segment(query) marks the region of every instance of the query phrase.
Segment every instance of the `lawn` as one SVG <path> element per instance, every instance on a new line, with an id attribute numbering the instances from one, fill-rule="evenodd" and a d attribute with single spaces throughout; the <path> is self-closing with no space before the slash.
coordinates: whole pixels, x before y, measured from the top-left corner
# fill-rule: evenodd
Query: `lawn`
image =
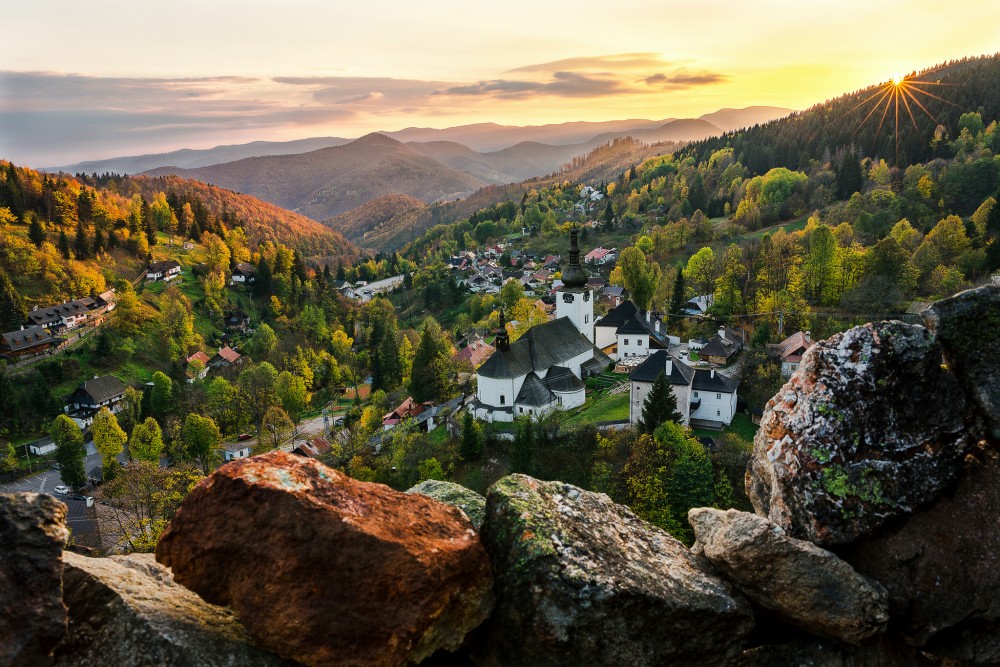
<path id="1" fill-rule="evenodd" d="M 448 429 L 445 424 L 442 423 L 436 428 L 427 434 L 427 438 L 429 442 L 435 445 L 443 445 L 447 443 L 449 439 Z"/>
<path id="2" fill-rule="evenodd" d="M 629 403 L 630 397 L 628 391 L 614 395 L 598 394 L 588 398 L 584 406 L 573 411 L 564 422 L 568 424 L 583 423 L 591 423 L 608 421 L 627 420 L 629 416 Z"/>
<path id="3" fill-rule="evenodd" d="M 723 432 L 734 434 L 749 443 L 752 443 L 759 426 L 753 423 L 751 417 L 743 413 L 736 413 L 730 425 Z M 696 436 L 709 437 L 717 437 L 720 432 L 701 429 L 691 429 Z"/>

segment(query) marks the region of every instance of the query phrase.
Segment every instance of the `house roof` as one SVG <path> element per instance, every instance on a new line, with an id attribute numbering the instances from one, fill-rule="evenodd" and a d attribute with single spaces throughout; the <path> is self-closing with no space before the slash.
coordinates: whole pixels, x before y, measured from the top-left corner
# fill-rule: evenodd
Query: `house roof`
<path id="1" fill-rule="evenodd" d="M 88 304 L 94 304 L 93 300 L 88 298 L 87 302 L 82 299 L 43 308 L 33 310 L 28 313 L 29 320 L 38 325 L 43 325 L 58 321 L 65 317 L 69 317 L 85 313 L 89 310 Z"/>
<path id="2" fill-rule="evenodd" d="M 742 348 L 742 338 L 741 333 L 727 328 L 726 333 L 726 338 L 723 338 L 718 334 L 712 337 L 699 352 L 699 356 L 708 356 L 728 358 L 737 352 Z"/>
<path id="3" fill-rule="evenodd" d="M 475 367 L 483 363 L 496 349 L 484 341 L 480 340 L 472 341 L 472 342 L 456 354 L 456 359 L 461 362 L 467 362 L 471 364 Z"/>
<path id="4" fill-rule="evenodd" d="M 256 267 L 250 263 L 241 262 L 236 265 L 234 273 L 236 272 L 240 273 L 244 275 L 254 275 L 256 272 Z"/>
<path id="5" fill-rule="evenodd" d="M 797 361 L 801 359 L 801 355 L 814 344 L 809 332 L 798 331 L 787 338 L 779 344 L 779 356 L 784 361 Z"/>
<path id="6" fill-rule="evenodd" d="M 556 400 L 556 396 L 533 371 L 526 376 L 519 391 L 515 400 L 515 404 L 538 407 L 543 407 L 548 405 Z"/>
<path id="7" fill-rule="evenodd" d="M 646 325 L 646 322 L 637 314 L 631 317 L 617 328 L 616 333 L 621 334 L 641 334 L 648 335 L 651 333 Z"/>
<path id="8" fill-rule="evenodd" d="M 695 390 L 722 393 L 731 393 L 735 392 L 740 383 L 738 379 L 732 378 L 717 372 L 705 369 L 696 369 L 692 388 Z"/>
<path id="9" fill-rule="evenodd" d="M 650 355 L 629 374 L 630 381 L 637 382 L 654 382 L 660 372 L 665 372 L 668 357 L 671 361 L 671 372 L 668 378 L 672 385 L 689 385 L 695 373 L 694 369 L 674 357 L 664 350 L 660 350 Z"/>
<path id="10" fill-rule="evenodd" d="M 100 403 L 124 394 L 126 386 L 120 379 L 112 375 L 106 375 L 87 381 L 82 384 L 78 390 L 82 390 L 92 398 L 95 403 Z"/>
<path id="11" fill-rule="evenodd" d="M 323 437 L 318 437 L 299 444 L 292 450 L 292 453 L 312 458 L 316 458 L 330 451 L 331 445 L 327 439 Z"/>
<path id="12" fill-rule="evenodd" d="M 165 273 L 172 269 L 180 269 L 180 264 L 175 260 L 162 260 L 164 261 L 151 262 L 148 271 L 152 273 Z"/>
<path id="13" fill-rule="evenodd" d="M 545 370 L 563 363 L 587 351 L 604 356 L 586 337 L 581 334 L 569 318 L 562 317 L 551 321 L 536 325 L 506 349 L 497 349 L 479 370 L 479 375 L 490 378 L 512 378 L 525 375 L 535 370 Z"/>
<path id="14" fill-rule="evenodd" d="M 595 323 L 595 326 L 608 327 L 612 327 L 616 328 L 625 323 L 638 312 L 638 308 L 629 300 L 623 302 L 611 310 L 603 317 Z"/>
<path id="15" fill-rule="evenodd" d="M 237 452 L 245 450 L 249 451 L 251 447 L 246 441 L 229 442 L 223 443 L 222 447 L 225 451 L 230 452 Z"/>
<path id="16" fill-rule="evenodd" d="M 38 326 L 32 326 L 24 329 L 2 334 L 4 347 L 12 351 L 17 351 L 31 348 L 40 345 L 52 343 L 56 340 L 43 328 Z"/>
<path id="17" fill-rule="evenodd" d="M 199 350 L 187 358 L 187 363 L 192 363 L 196 360 L 200 361 L 206 365 L 210 362 L 210 358 L 204 352 Z"/>
<path id="18" fill-rule="evenodd" d="M 220 357 L 228 363 L 236 363 L 241 357 L 241 355 L 228 346 L 224 346 L 223 348 L 219 349 L 216 356 Z"/>
<path id="19" fill-rule="evenodd" d="M 623 295 L 624 291 L 624 287 L 615 285 L 608 285 L 604 287 L 604 292 L 607 296 L 614 297 L 618 297 Z"/>
<path id="20" fill-rule="evenodd" d="M 587 261 L 594 261 L 600 259 L 602 259 L 611 252 L 611 249 L 606 249 L 602 247 L 599 247 L 592 250 L 585 255 L 584 260 Z"/>

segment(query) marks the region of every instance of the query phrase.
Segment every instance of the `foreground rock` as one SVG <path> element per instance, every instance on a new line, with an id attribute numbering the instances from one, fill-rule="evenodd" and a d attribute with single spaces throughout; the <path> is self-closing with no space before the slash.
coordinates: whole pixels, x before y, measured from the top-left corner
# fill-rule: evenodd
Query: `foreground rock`
<path id="1" fill-rule="evenodd" d="M 748 605 L 728 584 L 706 570 L 709 566 L 670 535 L 638 519 L 629 509 L 612 502 L 606 495 L 587 492 L 561 482 L 542 482 L 523 475 L 513 475 L 499 480 L 489 491 L 482 538 L 493 561 L 497 588 L 497 608 L 485 631 L 485 664 L 506 666 L 590 665 L 720 665 L 734 661 L 753 624 Z"/>
<path id="2" fill-rule="evenodd" d="M 51 651 L 65 632 L 67 616 L 61 593 L 63 565 L 61 554 L 69 535 L 65 524 L 67 507 L 50 495 L 30 493 L 0 494 L 0 665 L 23 664 L 45 664 Z"/>
<path id="3" fill-rule="evenodd" d="M 724 511 L 710 508 L 696 508 L 689 511 L 689 520 L 698 539 L 693 550 L 702 554 L 752 600 L 790 623 L 806 630 L 811 634 L 856 644 L 884 631 L 889 618 L 886 590 L 881 586 L 866 579 L 834 554 L 811 543 L 786 536 L 781 529 L 762 517 L 737 510 Z"/>
<path id="4" fill-rule="evenodd" d="M 936 664 L 911 647 L 886 637 L 858 646 L 840 643 L 835 641 L 814 639 L 800 639 L 783 644 L 759 646 L 744 653 L 741 667 L 927 667 Z"/>
<path id="5" fill-rule="evenodd" d="M 1000 354 L 1000 287 L 989 286 L 963 292 L 950 298 L 937 302 L 923 314 L 928 326 L 933 330 L 944 349 L 946 361 L 960 379 L 963 386 L 982 413 L 995 440 L 1000 441 Z"/>
<path id="6" fill-rule="evenodd" d="M 955 377 L 942 367 L 941 350 L 926 328 L 896 322 L 859 326 L 814 345 L 805 355 L 798 371 L 768 404 L 755 440 L 747 477 L 747 493 L 757 513 L 766 516 L 790 534 L 823 545 L 844 544 L 871 533 L 892 518 L 906 515 L 935 499 L 957 479 L 963 455 L 975 438 L 965 431 L 965 403 Z"/>
<path id="7" fill-rule="evenodd" d="M 466 633 L 486 619 L 492 607 L 492 581 L 489 561 L 468 519 L 460 510 L 415 494 L 398 493 L 382 485 L 358 482 L 313 460 L 277 452 L 227 464 L 200 483 L 186 498 L 157 546 L 156 559 L 172 568 L 175 579 L 212 603 L 230 605 L 258 643 L 282 656 L 310 665 L 398 665 L 416 663 L 440 649 L 453 650 L 460 646 Z"/>
<path id="8" fill-rule="evenodd" d="M 888 590 L 893 625 L 912 645 L 925 646 L 935 654 L 986 664 L 1000 663 L 1000 564 L 1000 462 L 994 452 L 984 449 L 975 451 L 980 460 L 970 461 L 955 491 L 941 498 L 935 505 L 908 518 L 902 523 L 841 550 L 841 556 L 866 576 L 876 579 Z"/>
<path id="9" fill-rule="evenodd" d="M 426 480 L 407 490 L 407 493 L 417 493 L 459 508 L 463 511 L 477 531 L 480 529 L 484 516 L 486 500 L 483 496 L 463 486 L 451 482 L 434 480 Z"/>
<path id="10" fill-rule="evenodd" d="M 56 651 L 56 665 L 68 667 L 97 667 L 105 665 L 156 666 L 178 666 L 281 665 L 286 663 L 276 656 L 253 645 L 249 635 L 230 611 L 207 603 L 192 592 L 174 583 L 168 570 L 154 561 L 152 554 L 136 554 L 108 559 L 87 557 L 67 552 L 65 557 L 64 596 L 69 609 L 69 628 L 64 642 Z"/>

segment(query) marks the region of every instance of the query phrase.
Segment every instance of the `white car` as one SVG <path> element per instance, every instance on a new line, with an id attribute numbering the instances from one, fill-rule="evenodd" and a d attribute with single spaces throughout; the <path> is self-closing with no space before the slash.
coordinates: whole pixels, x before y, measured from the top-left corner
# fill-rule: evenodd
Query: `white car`
<path id="1" fill-rule="evenodd" d="M 70 487 L 63 485 L 57 485 L 54 489 L 55 494 L 65 495 L 70 493 Z"/>

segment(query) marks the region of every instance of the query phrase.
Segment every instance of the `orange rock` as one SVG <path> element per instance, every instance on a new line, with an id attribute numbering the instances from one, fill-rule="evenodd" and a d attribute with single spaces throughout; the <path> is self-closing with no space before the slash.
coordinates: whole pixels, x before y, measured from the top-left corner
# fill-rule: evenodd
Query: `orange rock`
<path id="1" fill-rule="evenodd" d="M 187 497 L 157 546 L 156 560 L 172 568 L 175 580 L 195 591 L 209 602 L 231 606 L 257 643 L 280 655 L 308 665 L 399 665 L 419 662 L 439 649 L 456 650 L 468 632 L 485 620 L 494 605 L 490 563 L 468 519 L 460 510 L 416 494 L 405 494 L 379 484 L 359 482 L 316 461 L 276 451 L 260 456 L 229 463 L 201 482 Z"/>

